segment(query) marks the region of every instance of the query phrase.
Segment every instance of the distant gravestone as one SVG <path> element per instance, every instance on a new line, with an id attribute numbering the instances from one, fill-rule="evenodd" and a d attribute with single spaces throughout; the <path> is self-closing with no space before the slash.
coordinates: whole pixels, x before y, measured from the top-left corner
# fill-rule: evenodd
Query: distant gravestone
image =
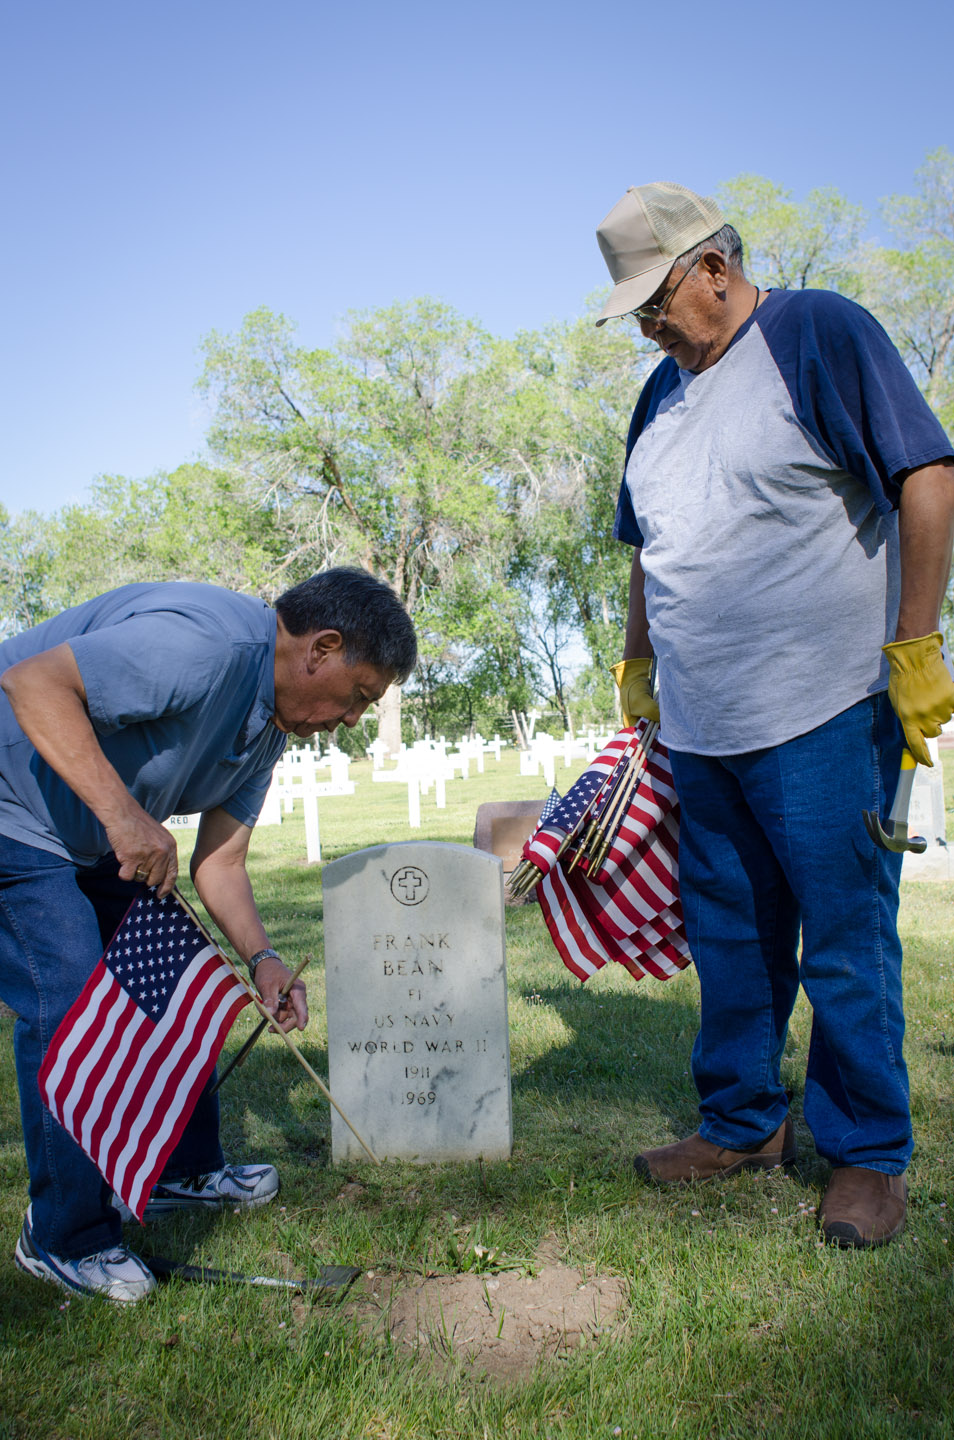
<path id="1" fill-rule="evenodd" d="M 323 879 L 330 1091 L 378 1156 L 422 1162 L 509 1158 L 513 1146 L 503 909 L 503 880 L 500 860 L 459 845 L 413 842 L 373 847 L 339 859 L 326 868 Z M 359 1159 L 365 1154 L 351 1132 L 332 1109 L 332 1161 Z"/>
<path id="2" fill-rule="evenodd" d="M 908 834 L 921 835 L 928 841 L 928 845 L 945 845 L 947 840 L 943 774 L 939 758 L 939 749 L 936 739 L 927 739 L 927 745 L 934 763 L 932 767 L 918 765 L 915 772 L 908 815 Z"/>
<path id="3" fill-rule="evenodd" d="M 164 822 L 165 828 L 174 831 L 189 829 L 197 829 L 201 818 L 201 813 L 190 813 L 186 814 L 178 814 L 169 816 Z"/>
<path id="4" fill-rule="evenodd" d="M 934 763 L 932 767 L 918 765 L 915 774 L 908 814 L 908 835 L 921 836 L 927 841 L 927 850 L 921 854 L 909 852 L 904 855 L 901 877 L 908 880 L 947 881 L 954 879 L 954 858 L 947 844 L 945 797 L 939 747 L 936 738 L 927 738 L 926 743 Z"/>
<path id="5" fill-rule="evenodd" d="M 486 802 L 478 807 L 474 835 L 474 848 L 497 855 L 502 861 L 505 875 L 509 875 L 520 861 L 524 844 L 536 828 L 545 803 L 545 797 L 535 800 L 502 802 L 496 801 Z"/>

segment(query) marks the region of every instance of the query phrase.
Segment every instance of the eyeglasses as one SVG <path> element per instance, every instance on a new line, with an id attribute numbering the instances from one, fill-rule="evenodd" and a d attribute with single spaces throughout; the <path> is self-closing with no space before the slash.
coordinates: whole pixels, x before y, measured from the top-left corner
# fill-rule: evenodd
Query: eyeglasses
<path id="1" fill-rule="evenodd" d="M 702 256 L 698 256 L 674 285 L 663 297 L 658 304 L 650 304 L 644 305 L 626 314 L 625 318 L 635 320 L 640 323 L 658 324 L 666 318 L 667 308 L 679 287 Z"/>

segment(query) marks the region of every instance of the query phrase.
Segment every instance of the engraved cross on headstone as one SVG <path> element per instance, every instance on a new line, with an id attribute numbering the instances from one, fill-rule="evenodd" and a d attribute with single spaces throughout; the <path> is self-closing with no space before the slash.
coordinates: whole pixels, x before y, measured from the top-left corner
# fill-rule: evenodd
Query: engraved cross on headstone
<path id="1" fill-rule="evenodd" d="M 417 891 L 423 883 L 423 878 L 417 870 L 407 869 L 395 877 L 395 882 L 400 888 L 406 901 L 413 901 Z"/>

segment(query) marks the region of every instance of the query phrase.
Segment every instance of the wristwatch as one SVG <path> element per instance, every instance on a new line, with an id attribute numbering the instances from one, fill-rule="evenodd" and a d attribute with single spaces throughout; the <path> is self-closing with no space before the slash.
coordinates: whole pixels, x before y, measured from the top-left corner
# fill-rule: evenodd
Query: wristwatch
<path id="1" fill-rule="evenodd" d="M 251 978 L 254 984 L 255 973 L 258 963 L 265 959 L 270 958 L 281 959 L 277 951 L 270 947 L 261 949 L 248 959 L 247 964 Z"/>

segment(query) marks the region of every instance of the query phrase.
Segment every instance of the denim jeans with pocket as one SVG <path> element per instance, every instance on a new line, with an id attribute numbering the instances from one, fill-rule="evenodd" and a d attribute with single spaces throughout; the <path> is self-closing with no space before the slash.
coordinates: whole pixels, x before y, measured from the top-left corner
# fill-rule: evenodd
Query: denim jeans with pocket
<path id="1" fill-rule="evenodd" d="M 887 812 L 896 787 L 903 735 L 885 694 L 866 699 L 812 731 L 776 747 L 719 758 L 672 752 L 673 775 L 680 802 L 680 888 L 689 943 L 700 979 L 701 1017 L 692 1062 L 705 1140 L 736 1150 L 760 1144 L 782 1123 L 789 1104 L 779 1075 L 789 1021 L 800 982 L 814 1011 L 803 1110 L 819 1154 L 836 1166 L 856 1165 L 894 1175 L 906 1169 L 912 1149 L 907 1073 L 902 1054 L 904 1028 L 900 945 L 896 925 L 901 856 L 876 848 L 864 828 L 862 811 Z"/>
<path id="2" fill-rule="evenodd" d="M 79 867 L 61 857 L 0 835 L 0 996 L 17 1014 L 14 1045 L 23 1130 L 30 1180 L 33 1229 L 39 1244 L 58 1257 L 76 1259 L 109 1248 L 122 1240 L 119 1214 L 109 1202 L 110 1189 L 94 1165 L 47 1109 L 39 1096 L 37 1073 L 52 1036 L 89 977 L 133 899 L 144 887 L 118 878 L 118 862 L 111 855 L 92 867 Z M 224 1164 L 218 1136 L 218 1100 L 208 1094 L 212 1076 L 164 1170 L 165 1179 L 212 1171 Z"/>

